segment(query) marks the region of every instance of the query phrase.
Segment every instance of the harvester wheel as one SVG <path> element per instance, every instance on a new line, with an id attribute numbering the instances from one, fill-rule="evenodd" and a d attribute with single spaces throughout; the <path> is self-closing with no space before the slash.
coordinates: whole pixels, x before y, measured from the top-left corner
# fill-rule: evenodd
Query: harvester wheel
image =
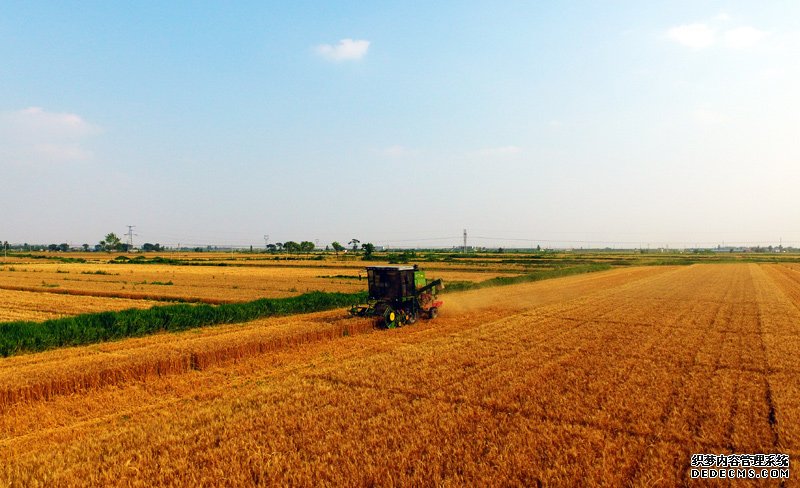
<path id="1" fill-rule="evenodd" d="M 430 319 L 435 319 L 438 315 L 438 308 L 436 307 L 431 307 L 429 311 L 429 315 Z"/>
<path id="2" fill-rule="evenodd" d="M 409 324 L 413 324 L 417 321 L 418 317 L 418 316 L 417 312 L 412 312 L 407 315 L 407 323 Z"/>

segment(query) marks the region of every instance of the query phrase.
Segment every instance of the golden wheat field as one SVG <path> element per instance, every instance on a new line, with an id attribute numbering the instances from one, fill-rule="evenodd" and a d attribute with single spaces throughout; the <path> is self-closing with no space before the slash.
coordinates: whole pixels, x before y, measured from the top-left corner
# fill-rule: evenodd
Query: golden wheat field
<path id="1" fill-rule="evenodd" d="M 343 310 L 278 318 L 0 359 L 0 485 L 20 486 L 123 485 L 295 485 L 590 486 L 676 486 L 689 484 L 689 462 L 692 453 L 800 453 L 800 271 L 793 265 L 719 264 L 682 267 L 639 267 L 446 295 L 440 318 L 391 331 L 375 331 L 367 319 L 349 319 Z M 778 486 L 781 481 L 751 480 L 752 486 Z"/>
<path id="2" fill-rule="evenodd" d="M 325 267 L 309 261 L 304 261 L 305 265 L 233 266 L 203 266 L 110 264 L 106 263 L 14 263 L 0 264 L 0 296 L 9 295 L 8 306 L 0 307 L 0 320 L 38 320 L 79 313 L 153 306 L 153 300 L 166 301 L 173 300 L 212 303 L 230 303 L 266 298 L 288 297 L 315 290 L 333 292 L 354 292 L 366 289 L 364 262 L 356 262 L 357 267 L 341 261 L 330 263 Z M 499 276 L 514 276 L 513 271 L 460 267 L 453 269 L 440 265 L 429 272 L 448 281 L 480 281 Z M 49 305 L 63 303 L 63 308 Z M 71 298 L 66 295 L 86 298 Z"/>

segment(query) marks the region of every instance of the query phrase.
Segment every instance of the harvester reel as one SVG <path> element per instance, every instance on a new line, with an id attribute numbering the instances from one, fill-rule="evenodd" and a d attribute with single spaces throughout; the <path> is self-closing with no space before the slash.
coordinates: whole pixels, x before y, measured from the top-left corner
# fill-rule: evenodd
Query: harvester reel
<path id="1" fill-rule="evenodd" d="M 352 306 L 349 312 L 351 315 L 361 317 L 366 317 L 369 312 L 369 307 L 367 306 L 361 306 L 356 305 Z"/>
<path id="2" fill-rule="evenodd" d="M 400 321 L 397 313 L 389 304 L 382 303 L 375 306 L 376 314 L 380 317 L 379 321 L 380 320 L 385 328 L 394 328 L 398 326 Z"/>

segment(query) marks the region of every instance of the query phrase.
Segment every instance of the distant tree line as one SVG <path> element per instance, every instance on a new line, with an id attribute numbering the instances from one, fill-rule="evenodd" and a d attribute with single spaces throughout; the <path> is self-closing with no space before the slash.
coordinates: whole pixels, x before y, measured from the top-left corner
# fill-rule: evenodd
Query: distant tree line
<path id="1" fill-rule="evenodd" d="M 85 243 L 78 248 L 73 248 L 67 243 L 43 245 L 29 245 L 28 243 L 11 245 L 6 241 L 0 241 L 0 251 L 14 250 L 35 251 L 67 252 L 73 250 L 81 250 L 85 252 L 126 252 L 134 250 L 118 236 L 111 232 L 93 246 Z M 266 250 L 271 253 L 284 252 L 292 254 L 311 253 L 317 249 L 315 243 L 307 240 L 299 242 L 290 240 L 285 242 L 270 243 L 266 245 Z M 374 244 L 368 242 L 363 244 L 359 239 L 353 238 L 347 243 L 351 252 L 356 253 L 361 250 L 365 260 L 371 260 L 376 249 Z M 167 250 L 158 243 L 143 243 L 139 249 L 144 252 L 158 252 Z M 338 241 L 334 241 L 323 250 L 328 252 L 333 251 L 336 255 L 348 249 Z M 203 251 L 203 248 L 193 248 L 197 252 Z M 211 245 L 207 249 L 212 250 Z"/>

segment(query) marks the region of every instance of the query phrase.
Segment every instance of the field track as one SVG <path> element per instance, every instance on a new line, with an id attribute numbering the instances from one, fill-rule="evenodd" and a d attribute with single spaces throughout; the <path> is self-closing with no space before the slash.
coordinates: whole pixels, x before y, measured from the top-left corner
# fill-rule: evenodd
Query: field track
<path id="1" fill-rule="evenodd" d="M 343 318 L 341 311 L 282 318 L 3 359 L 0 369 L 0 485 L 77 484 L 179 483 L 194 485 L 238 484 L 365 485 L 370 483 L 467 485 L 510 484 L 674 486 L 686 483 L 691 453 L 800 452 L 800 271 L 789 265 L 721 264 L 684 267 L 634 268 L 450 295 L 440 319 L 393 331 L 372 332 L 366 322 Z M 342 337 L 342 327 L 351 327 L 350 337 Z"/>

